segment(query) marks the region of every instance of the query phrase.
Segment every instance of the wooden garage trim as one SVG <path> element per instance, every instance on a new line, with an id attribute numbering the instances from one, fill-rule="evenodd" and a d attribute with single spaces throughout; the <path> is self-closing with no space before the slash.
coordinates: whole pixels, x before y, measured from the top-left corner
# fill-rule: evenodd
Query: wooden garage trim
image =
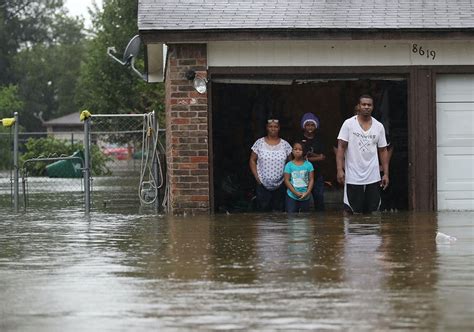
<path id="1" fill-rule="evenodd" d="M 414 67 L 410 75 L 409 86 L 409 110 L 408 114 L 409 158 L 409 209 L 417 211 L 434 211 L 436 206 L 435 192 L 436 180 L 436 127 L 435 118 L 436 114 L 435 109 L 435 81 L 433 78 L 433 72 L 431 68 L 418 68 Z"/>
<path id="2" fill-rule="evenodd" d="M 409 176 L 409 206 L 410 210 L 421 211 L 437 211 L 437 153 L 436 149 L 437 145 L 436 100 L 436 80 L 437 74 L 465 74 L 474 73 L 474 66 L 421 66 L 419 67 L 413 67 L 410 74 L 409 87 L 409 119 L 408 123 L 409 139 L 409 167 L 410 171 Z"/>
<path id="3" fill-rule="evenodd" d="M 389 67 L 209 67 L 208 72 L 211 78 L 213 77 L 237 77 L 241 76 L 252 77 L 262 76 L 274 78 L 282 77 L 282 78 L 290 76 L 292 77 L 303 78 L 314 77 L 318 75 L 326 77 L 328 76 L 335 77 L 346 77 L 351 76 L 356 77 L 360 77 L 360 75 L 405 75 L 409 74 L 411 70 L 411 66 L 391 66 Z"/>
<path id="4" fill-rule="evenodd" d="M 214 187 L 214 161 L 213 154 L 214 149 L 213 140 L 213 114 L 212 109 L 213 111 L 212 94 L 212 84 L 207 84 L 208 112 L 208 156 L 209 188 L 209 205 L 211 214 L 214 214 L 215 210 Z M 208 74 L 208 80 L 209 78 L 209 72 Z"/>

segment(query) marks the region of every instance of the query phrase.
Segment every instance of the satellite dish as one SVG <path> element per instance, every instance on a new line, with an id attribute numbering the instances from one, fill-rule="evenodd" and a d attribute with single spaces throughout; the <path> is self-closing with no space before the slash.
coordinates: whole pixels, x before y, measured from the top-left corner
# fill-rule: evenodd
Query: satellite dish
<path id="1" fill-rule="evenodd" d="M 126 47 L 123 56 L 123 62 L 130 64 L 132 56 L 133 57 L 137 57 L 140 49 L 141 41 L 139 35 L 135 35 L 129 42 Z"/>
<path id="2" fill-rule="evenodd" d="M 119 63 L 124 66 L 131 66 L 133 71 L 138 75 L 144 80 L 147 81 L 147 74 L 142 74 L 135 68 L 134 64 L 135 60 L 138 55 L 141 45 L 141 41 L 139 35 L 135 35 L 128 43 L 125 49 L 122 60 L 118 59 L 113 53 L 117 53 L 115 47 L 107 47 L 107 54 L 113 59 Z"/>

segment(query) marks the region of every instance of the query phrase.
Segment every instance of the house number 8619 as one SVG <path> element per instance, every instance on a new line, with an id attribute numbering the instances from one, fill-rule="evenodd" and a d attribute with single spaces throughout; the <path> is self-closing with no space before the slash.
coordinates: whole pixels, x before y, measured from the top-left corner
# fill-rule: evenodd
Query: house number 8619
<path id="1" fill-rule="evenodd" d="M 416 44 L 412 44 L 412 53 L 418 54 L 418 55 L 426 57 L 426 58 L 434 60 L 436 56 L 436 51 L 434 50 L 425 49 L 420 45 Z"/>

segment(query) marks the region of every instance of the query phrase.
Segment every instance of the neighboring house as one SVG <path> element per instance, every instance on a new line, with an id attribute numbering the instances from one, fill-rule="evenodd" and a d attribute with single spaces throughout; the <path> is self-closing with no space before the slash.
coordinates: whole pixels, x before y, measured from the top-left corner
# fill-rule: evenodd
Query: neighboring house
<path id="1" fill-rule="evenodd" d="M 322 119 L 322 131 L 329 147 L 334 143 L 339 126 L 352 110 L 359 93 L 368 92 L 374 94 L 384 122 L 399 147 L 394 154 L 400 156 L 395 166 L 406 177 L 404 187 L 408 209 L 419 211 L 454 209 L 474 210 L 474 0 L 409 1 L 405 0 L 280 0 L 276 1 L 246 0 L 237 1 L 211 0 L 139 0 L 138 29 L 147 51 L 148 82 L 165 81 L 166 93 L 167 171 L 170 187 L 170 207 L 174 213 L 191 212 L 211 212 L 217 208 L 216 203 L 221 197 L 220 184 L 214 179 L 226 177 L 222 170 L 235 171 L 234 165 L 243 161 L 238 177 L 245 178 L 250 141 L 262 134 L 262 117 L 274 113 L 282 119 L 282 134 L 293 134 L 303 111 L 315 111 Z M 194 90 L 191 71 L 208 80 L 207 93 L 201 94 Z M 324 171 L 331 177 L 330 168 Z"/>
<path id="2" fill-rule="evenodd" d="M 48 135 L 58 139 L 72 141 L 78 144 L 78 141 L 83 142 L 84 134 L 84 124 L 80 120 L 78 111 L 70 114 L 54 119 L 42 122 L 43 127 L 46 127 Z"/>

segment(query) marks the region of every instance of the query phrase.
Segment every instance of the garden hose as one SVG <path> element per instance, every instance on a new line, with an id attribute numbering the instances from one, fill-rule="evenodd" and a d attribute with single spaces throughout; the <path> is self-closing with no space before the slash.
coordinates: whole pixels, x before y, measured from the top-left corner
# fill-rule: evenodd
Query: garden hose
<path id="1" fill-rule="evenodd" d="M 138 192 L 141 204 L 149 204 L 155 203 L 158 198 L 158 189 L 164 185 L 162 168 L 157 148 L 159 143 L 158 136 L 158 125 L 155 126 L 155 121 L 154 112 L 145 114 L 144 119 L 144 126 L 142 138 L 142 144 L 140 174 L 140 180 Z M 157 162 L 158 179 L 155 179 L 155 175 L 153 171 L 153 165 L 155 161 L 155 157 Z M 155 127 L 157 128 L 155 132 Z"/>

